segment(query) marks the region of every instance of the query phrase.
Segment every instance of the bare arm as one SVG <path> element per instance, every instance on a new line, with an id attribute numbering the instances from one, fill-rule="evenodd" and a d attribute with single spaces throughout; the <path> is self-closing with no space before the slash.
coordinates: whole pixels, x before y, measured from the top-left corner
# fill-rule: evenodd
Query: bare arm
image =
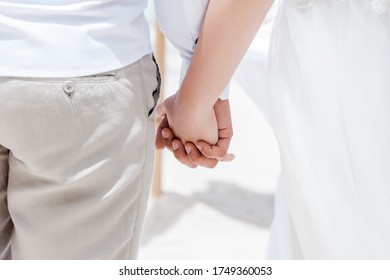
<path id="1" fill-rule="evenodd" d="M 265 17 L 272 4 L 272 0 L 210 0 L 204 20 L 198 43 L 189 69 L 181 87 L 177 101 L 179 106 L 183 105 L 188 108 L 188 106 L 195 106 L 194 110 L 200 110 L 200 112 L 211 109 L 228 83 L 246 52 L 249 46 Z"/>
<path id="2" fill-rule="evenodd" d="M 242 59 L 272 4 L 272 0 L 210 0 L 206 13 L 196 48 L 190 66 L 179 91 L 161 104 L 158 109 L 159 115 L 166 115 L 168 122 L 174 133 L 183 143 L 190 142 L 197 143 L 200 139 L 212 144 L 217 143 L 218 137 L 216 119 L 213 107 L 234 73 L 235 70 Z"/>
<path id="3" fill-rule="evenodd" d="M 214 107 L 220 94 L 231 78 L 234 72 L 249 46 L 272 4 L 272 0 L 210 0 L 197 46 L 190 66 L 179 92 L 174 99 L 163 102 L 158 109 L 159 115 L 165 115 L 165 124 L 157 135 L 157 146 L 161 148 L 165 146 L 171 149 L 177 159 L 187 166 L 194 167 L 198 165 L 209 167 L 215 166 L 218 161 L 227 160 L 232 160 L 233 156 L 227 153 L 232 133 L 230 117 L 230 110 L 221 110 L 218 115 Z M 221 120 L 227 120 L 228 124 L 226 130 L 230 134 L 223 137 L 214 130 L 221 127 Z M 165 140 L 160 133 L 165 126 Z M 186 143 L 187 155 L 182 142 Z M 191 143 L 197 143 L 197 148 Z M 190 146 L 192 152 L 187 152 Z M 179 138 L 174 140 L 175 136 Z"/>

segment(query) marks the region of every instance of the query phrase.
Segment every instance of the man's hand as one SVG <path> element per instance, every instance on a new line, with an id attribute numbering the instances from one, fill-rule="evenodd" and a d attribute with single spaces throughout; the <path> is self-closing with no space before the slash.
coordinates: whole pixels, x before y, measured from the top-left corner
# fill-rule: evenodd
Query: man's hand
<path id="1" fill-rule="evenodd" d="M 218 99 L 214 106 L 214 111 L 218 128 L 218 140 L 216 144 L 211 146 L 207 142 L 199 141 L 195 145 L 192 143 L 187 143 L 184 145 L 179 139 L 175 137 L 171 129 L 170 130 L 168 119 L 164 117 L 158 128 L 156 138 L 156 145 L 157 149 L 161 149 L 166 148 L 174 154 L 175 158 L 185 165 L 192 168 L 196 168 L 197 166 L 201 166 L 209 168 L 213 168 L 217 165 L 219 161 L 231 161 L 234 159 L 234 155 L 227 153 L 233 133 L 231 118 L 230 108 L 228 100 L 221 101 L 223 100 Z"/>

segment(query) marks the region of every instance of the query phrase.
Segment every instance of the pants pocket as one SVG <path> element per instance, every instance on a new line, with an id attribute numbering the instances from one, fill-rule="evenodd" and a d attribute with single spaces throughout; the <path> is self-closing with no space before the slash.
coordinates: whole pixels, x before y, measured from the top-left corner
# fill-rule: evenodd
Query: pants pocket
<path id="1" fill-rule="evenodd" d="M 154 102 L 152 108 L 149 109 L 148 116 L 150 117 L 154 112 L 158 103 L 159 98 L 161 93 L 161 86 L 162 82 L 160 70 L 154 55 L 153 54 L 152 59 L 156 67 L 156 76 L 157 86 L 152 93 L 153 100 Z"/>

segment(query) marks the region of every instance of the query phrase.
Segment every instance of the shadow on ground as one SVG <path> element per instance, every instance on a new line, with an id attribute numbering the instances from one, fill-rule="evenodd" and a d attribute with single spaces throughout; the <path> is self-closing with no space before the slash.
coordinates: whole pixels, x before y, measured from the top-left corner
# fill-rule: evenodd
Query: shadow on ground
<path id="1" fill-rule="evenodd" d="M 209 183 L 208 189 L 204 192 L 198 192 L 188 196 L 171 193 L 164 193 L 155 201 L 149 210 L 145 225 L 143 244 L 147 244 L 153 237 L 161 234 L 174 225 L 183 213 L 197 203 L 203 203 L 210 207 L 231 218 L 244 222 L 250 223 L 263 228 L 269 228 L 271 224 L 274 213 L 274 194 L 262 194 L 245 189 L 235 184 L 214 181 Z"/>

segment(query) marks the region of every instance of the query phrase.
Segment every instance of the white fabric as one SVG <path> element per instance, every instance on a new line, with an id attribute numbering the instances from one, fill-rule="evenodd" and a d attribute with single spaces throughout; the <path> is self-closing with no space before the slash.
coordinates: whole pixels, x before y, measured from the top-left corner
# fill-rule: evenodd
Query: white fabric
<path id="1" fill-rule="evenodd" d="M 189 67 L 199 34 L 204 15 L 206 11 L 208 3 L 208 0 L 155 0 L 156 13 L 159 20 L 161 30 L 169 41 L 177 48 L 182 58 L 182 63 L 180 83 L 182 82 Z M 229 95 L 229 87 L 228 85 L 221 95 L 221 99 L 227 99 Z"/>
<path id="2" fill-rule="evenodd" d="M 37 77 L 68 77 L 94 74 L 121 68 L 136 61 L 145 55 L 152 52 L 147 21 L 142 13 L 147 5 L 147 0 L 38 0 L 0 0 L 0 76 Z"/>
<path id="3" fill-rule="evenodd" d="M 282 169 L 281 181 L 276 200 L 276 215 L 272 229 L 268 258 L 299 259 L 390 259 L 390 53 L 390 17 L 388 9 L 378 9 L 373 1 L 360 0 L 296 1 L 286 0 L 278 14 L 271 43 L 269 66 L 269 89 L 266 100 L 267 114 L 280 146 Z"/>
<path id="4" fill-rule="evenodd" d="M 280 1 L 275 1 L 263 22 L 248 51 L 238 67 L 233 78 L 244 91 L 252 101 L 267 119 L 269 115 L 269 108 L 267 104 L 268 94 L 267 74 L 268 70 L 268 53 L 270 37 L 272 33 L 273 25 L 275 17 L 280 5 Z"/>

